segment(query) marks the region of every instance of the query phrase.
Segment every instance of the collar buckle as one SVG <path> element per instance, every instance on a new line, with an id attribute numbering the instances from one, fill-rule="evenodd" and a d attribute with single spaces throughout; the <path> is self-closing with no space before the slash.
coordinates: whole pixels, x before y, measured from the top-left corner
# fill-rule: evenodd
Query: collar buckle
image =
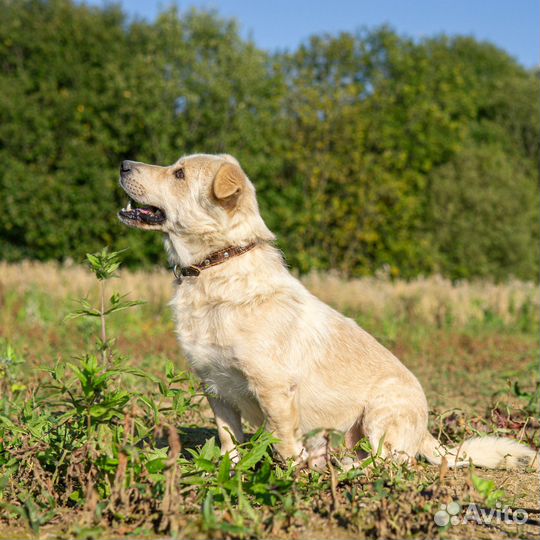
<path id="1" fill-rule="evenodd" d="M 173 273 L 177 280 L 182 281 L 182 277 L 196 277 L 200 275 L 201 270 L 193 265 L 186 267 L 182 267 L 176 263 L 173 268 Z"/>
<path id="2" fill-rule="evenodd" d="M 181 268 L 181 275 L 185 277 L 196 277 L 200 275 L 201 271 L 200 269 L 193 265 L 190 266 Z"/>

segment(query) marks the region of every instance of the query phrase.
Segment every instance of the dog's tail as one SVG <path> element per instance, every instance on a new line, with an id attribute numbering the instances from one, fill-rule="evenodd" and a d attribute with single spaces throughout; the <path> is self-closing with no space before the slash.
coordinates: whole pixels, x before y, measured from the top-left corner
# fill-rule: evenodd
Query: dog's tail
<path id="1" fill-rule="evenodd" d="M 532 467 L 536 470 L 540 470 L 540 453 L 514 440 L 490 436 L 470 438 L 457 447 L 449 448 L 440 444 L 430 433 L 426 433 L 419 451 L 431 464 L 440 464 L 445 457 L 449 467 L 464 467 L 469 465 L 471 461 L 474 465 L 491 469 L 512 469 L 528 467 Z"/>

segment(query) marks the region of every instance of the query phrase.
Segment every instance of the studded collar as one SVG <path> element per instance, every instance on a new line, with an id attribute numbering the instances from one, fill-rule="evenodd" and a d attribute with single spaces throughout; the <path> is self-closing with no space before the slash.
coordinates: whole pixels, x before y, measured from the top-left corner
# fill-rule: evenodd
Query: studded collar
<path id="1" fill-rule="evenodd" d="M 178 281 L 181 282 L 183 277 L 195 277 L 199 276 L 202 270 L 224 263 L 231 258 L 242 254 L 254 248 L 257 244 L 256 241 L 245 246 L 231 246 L 212 253 L 206 257 L 203 261 L 189 266 L 183 267 L 176 265 L 173 268 L 173 272 Z"/>

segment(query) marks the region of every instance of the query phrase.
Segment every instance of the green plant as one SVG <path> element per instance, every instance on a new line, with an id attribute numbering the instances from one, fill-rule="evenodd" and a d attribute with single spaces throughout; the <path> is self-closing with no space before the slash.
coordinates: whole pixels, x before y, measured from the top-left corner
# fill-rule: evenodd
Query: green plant
<path id="1" fill-rule="evenodd" d="M 21 367 L 24 363 L 24 359 L 20 357 L 9 343 L 3 344 L 4 348 L 4 352 L 0 356 L 0 393 L 5 395 L 10 393 L 23 391 L 27 386 L 18 381 L 18 373 Z"/>
<path id="2" fill-rule="evenodd" d="M 100 318 L 100 334 L 97 339 L 97 354 L 87 353 L 71 361 L 58 361 L 53 368 L 40 368 L 49 376 L 26 402 L 9 401 L 5 415 L 0 417 L 0 432 L 3 436 L 0 452 L 0 465 L 7 474 L 4 490 L 11 489 L 13 502 L 5 503 L 5 508 L 25 518 L 35 531 L 57 513 L 52 504 L 88 505 L 95 496 L 109 502 L 105 505 L 97 503 L 92 511 L 101 515 L 115 507 L 115 495 L 124 493 L 129 481 L 144 479 L 144 475 L 157 471 L 156 464 L 161 450 L 145 443 L 156 428 L 165 425 L 188 407 L 195 390 L 181 390 L 175 386 L 190 379 L 177 373 L 171 363 L 166 368 L 165 381 L 128 364 L 126 358 L 116 353 L 113 347 L 114 340 L 107 336 L 106 319 L 114 313 L 141 304 L 136 301 L 127 301 L 115 292 L 105 303 L 105 281 L 113 277 L 120 264 L 120 253 L 104 251 L 86 256 L 100 285 L 100 307 L 94 307 L 86 300 L 82 300 L 80 309 L 66 317 L 66 321 L 78 317 Z M 26 491 L 13 490 L 15 477 L 23 479 L 35 474 L 36 466 L 43 480 Z M 145 379 L 156 387 L 156 391 L 144 396 L 139 392 L 127 390 L 133 377 Z M 3 365 L 13 366 L 16 355 L 9 346 Z M 37 512 L 37 505 L 42 505 L 44 513 Z M 171 406 L 161 402 L 170 399 Z M 138 415 L 133 411 L 142 408 Z"/>
<path id="3" fill-rule="evenodd" d="M 34 534 L 39 534 L 41 527 L 51 522 L 52 519 L 56 516 L 57 512 L 54 506 L 54 500 L 50 501 L 50 509 L 44 509 L 42 505 L 37 504 L 33 500 L 31 496 L 26 496 L 22 495 L 19 499 L 20 505 L 13 505 L 9 504 L 3 505 L 5 511 L 10 512 L 18 516 L 28 524 L 28 526 Z"/>
<path id="4" fill-rule="evenodd" d="M 140 301 L 127 301 L 124 299 L 126 295 L 122 296 L 117 293 L 113 293 L 109 300 L 109 305 L 106 304 L 106 281 L 116 277 L 116 272 L 121 263 L 120 258 L 122 251 L 109 253 L 108 248 L 106 247 L 100 252 L 85 255 L 91 269 L 95 275 L 99 283 L 99 295 L 100 303 L 99 307 L 92 307 L 86 298 L 79 300 L 81 307 L 67 316 L 66 320 L 74 319 L 82 316 L 89 317 L 99 317 L 100 321 L 101 334 L 98 343 L 98 349 L 101 353 L 103 362 L 106 362 L 108 358 L 108 351 L 112 344 L 107 338 L 106 321 L 108 316 L 116 312 L 121 311 L 144 303 Z"/>
<path id="5" fill-rule="evenodd" d="M 514 381 L 513 385 L 511 387 L 512 391 L 514 395 L 525 403 L 523 408 L 527 413 L 533 417 L 537 415 L 540 408 L 540 382 L 536 382 L 534 388 L 527 390 L 523 388 L 518 381 Z"/>
<path id="6" fill-rule="evenodd" d="M 496 503 L 504 501 L 506 494 L 504 490 L 497 488 L 495 483 L 493 480 L 482 478 L 472 473 L 471 475 L 471 479 L 473 486 L 484 502 L 490 507 L 495 507 Z"/>

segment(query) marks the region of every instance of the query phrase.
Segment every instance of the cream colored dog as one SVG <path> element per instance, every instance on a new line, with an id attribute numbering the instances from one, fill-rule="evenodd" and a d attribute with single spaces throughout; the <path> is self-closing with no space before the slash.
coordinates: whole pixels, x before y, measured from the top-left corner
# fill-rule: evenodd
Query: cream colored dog
<path id="1" fill-rule="evenodd" d="M 421 454 L 437 465 L 445 455 L 453 466 L 467 465 L 471 459 L 476 466 L 493 467 L 539 466 L 536 452 L 512 440 L 492 437 L 473 438 L 452 449 L 444 447 L 428 432 L 428 407 L 424 393 L 417 379 L 396 357 L 359 326 L 314 297 L 285 267 L 281 254 L 273 245 L 274 236 L 265 224 L 259 213 L 254 187 L 235 159 L 228 155 L 199 155 L 181 157 L 173 166 L 163 167 L 128 161 L 122 163 L 120 183 L 132 200 L 144 207 L 132 208 L 130 204 L 118 214 L 121 221 L 130 226 L 163 232 L 170 260 L 184 275 L 172 301 L 179 341 L 195 373 L 202 379 L 215 416 L 223 452 L 235 453 L 235 444 L 244 441 L 241 417 L 256 427 L 264 423 L 278 438 L 277 450 L 283 458 L 307 459 L 302 436 L 319 427 L 345 432 L 348 446 L 352 448 L 361 437 L 367 437 L 374 448 L 401 461 Z M 324 441 L 321 435 L 310 450 L 310 464 L 322 465 Z"/>

